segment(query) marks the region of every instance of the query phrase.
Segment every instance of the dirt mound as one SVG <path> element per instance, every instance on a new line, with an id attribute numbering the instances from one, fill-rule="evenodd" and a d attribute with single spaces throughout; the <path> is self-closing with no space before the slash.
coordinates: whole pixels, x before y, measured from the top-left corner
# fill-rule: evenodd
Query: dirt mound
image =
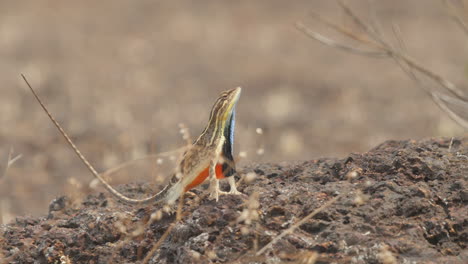
<path id="1" fill-rule="evenodd" d="M 252 261 L 274 263 L 317 257 L 318 263 L 409 263 L 466 263 L 468 259 L 467 243 L 468 239 L 468 190 L 467 186 L 468 166 L 468 138 L 456 139 L 431 139 L 419 141 L 388 141 L 364 154 L 351 154 L 343 159 L 328 158 L 297 163 L 255 164 L 242 168 L 243 173 L 255 172 L 258 176 L 248 184 L 240 184 L 239 190 L 248 195 L 258 192 L 258 199 L 239 196 L 222 196 L 218 202 L 208 200 L 202 187 L 194 191 L 196 195 L 185 198 L 183 219 L 174 228 L 152 257 L 149 263 L 192 263 L 229 262 L 246 263 Z M 48 216 L 41 218 L 20 217 L 15 222 L 1 227 L 0 256 L 8 263 L 68 263 L 139 263 L 176 218 L 166 214 L 149 224 L 151 213 L 159 209 L 154 206 L 132 207 L 115 202 L 106 194 L 89 195 L 79 206 L 71 206 L 69 198 L 61 196 L 51 203 Z M 254 256 L 257 251 L 289 227 L 337 195 L 341 195 L 340 199 L 276 243 L 263 254 Z M 120 185 L 120 190 L 131 196 L 148 195 L 151 186 L 143 184 Z"/>

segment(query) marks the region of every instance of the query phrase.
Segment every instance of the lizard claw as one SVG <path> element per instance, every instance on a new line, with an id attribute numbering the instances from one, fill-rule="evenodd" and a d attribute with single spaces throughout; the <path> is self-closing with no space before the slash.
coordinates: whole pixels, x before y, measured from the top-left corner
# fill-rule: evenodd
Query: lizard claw
<path id="1" fill-rule="evenodd" d="M 219 191 L 211 191 L 209 198 L 212 199 L 216 200 L 217 202 L 219 199 L 219 195 L 222 193 Z"/>
<path id="2" fill-rule="evenodd" d="M 244 194 L 236 189 L 232 189 L 228 192 L 223 193 L 225 194 L 236 195 L 242 195 Z"/>
<path id="3" fill-rule="evenodd" d="M 228 179 L 230 187 L 230 191 L 224 194 L 239 195 L 243 195 L 243 193 L 241 193 L 241 192 L 237 190 L 236 185 L 235 178 L 233 177 L 229 177 Z"/>

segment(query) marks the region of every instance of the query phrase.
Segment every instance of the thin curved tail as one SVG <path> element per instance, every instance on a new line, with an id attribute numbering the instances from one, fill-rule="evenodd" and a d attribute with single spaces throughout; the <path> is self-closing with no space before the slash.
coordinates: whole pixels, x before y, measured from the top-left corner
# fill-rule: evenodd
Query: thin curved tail
<path id="1" fill-rule="evenodd" d="M 21 74 L 22 77 L 25 82 L 42 108 L 46 113 L 55 126 L 82 162 L 88 169 L 104 186 L 112 195 L 121 201 L 128 204 L 144 204 L 159 201 L 165 197 L 171 186 L 171 184 L 166 185 L 163 190 L 152 196 L 142 199 L 136 199 L 125 196 L 114 188 L 105 180 L 100 175 L 83 155 L 76 146 L 65 131 L 48 110 L 32 87 L 27 80 L 25 76 Z"/>

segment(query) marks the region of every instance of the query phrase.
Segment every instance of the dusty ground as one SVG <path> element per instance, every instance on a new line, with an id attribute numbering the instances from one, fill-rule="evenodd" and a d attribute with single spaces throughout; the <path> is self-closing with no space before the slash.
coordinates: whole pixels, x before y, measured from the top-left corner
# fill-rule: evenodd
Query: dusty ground
<path id="1" fill-rule="evenodd" d="M 175 227 L 150 260 L 150 263 L 275 263 L 289 261 L 305 261 L 307 252 L 318 252 L 318 263 L 466 263 L 468 259 L 468 187 L 467 183 L 468 163 L 468 138 L 443 139 L 438 138 L 418 141 L 388 141 L 365 153 L 352 153 L 341 159 L 327 158 L 296 163 L 275 163 L 253 164 L 243 168 L 242 173 L 256 172 L 257 178 L 248 184 L 241 184 L 240 190 L 247 195 L 259 194 L 258 200 L 237 196 L 222 196 L 219 202 L 207 200 L 204 192 L 199 188 L 194 195 L 185 200 L 183 219 Z M 148 218 L 158 207 L 130 207 L 116 203 L 105 194 L 97 193 L 87 197 L 83 203 L 72 207 L 70 197 L 61 197 L 51 202 L 48 217 L 19 217 L 14 223 L 1 227 L 3 236 L 0 240 L 0 249 L 6 263 L 33 263 L 36 259 L 42 263 L 68 259 L 73 263 L 140 263 L 150 249 L 174 220 L 174 216 L 166 216 L 148 225 Z M 342 195 L 341 199 L 316 215 L 291 234 L 278 241 L 266 253 L 256 257 L 251 255 L 293 224 L 337 195 Z M 128 195 L 147 195 L 150 187 L 147 183 L 119 186 Z M 243 216 L 245 211 L 258 213 L 258 220 Z M 130 233 L 135 229 L 140 231 L 136 237 L 130 238 L 121 231 Z"/>
<path id="2" fill-rule="evenodd" d="M 204 128 L 212 102 L 220 92 L 241 85 L 244 89 L 238 108 L 236 151 L 248 151 L 248 157 L 239 163 L 304 160 L 328 156 L 341 157 L 351 152 L 365 151 L 386 140 L 461 135 L 462 131 L 448 118 L 391 62 L 358 57 L 324 47 L 300 34 L 293 26 L 298 19 L 322 33 L 333 34 L 308 16 L 309 11 L 315 11 L 333 20 L 352 26 L 332 1 L 203 1 L 163 1 L 49 1 L 0 1 L 0 172 L 4 169 L 9 148 L 23 157 L 9 169 L 8 175 L 0 180 L 0 222 L 7 223 L 22 215 L 42 215 L 51 199 L 80 189 L 81 197 L 96 191 L 88 188 L 91 178 L 54 129 L 26 89 L 19 76 L 21 72 L 26 74 L 85 154 L 101 172 L 132 159 L 173 149 L 182 145 L 178 124 L 185 123 L 194 136 Z M 375 1 L 375 9 L 388 38 L 392 39 L 390 25 L 395 22 L 400 26 L 410 54 L 462 87 L 466 87 L 466 38 L 451 20 L 439 0 L 402 1 Z M 149 168 L 128 171 L 112 177 L 114 184 L 151 180 L 156 173 L 149 164 Z M 364 1 L 351 1 L 359 13 L 369 19 L 369 10 Z M 264 137 L 254 134 L 257 127 L 264 128 Z M 258 148 L 265 148 L 264 156 L 254 154 Z"/>

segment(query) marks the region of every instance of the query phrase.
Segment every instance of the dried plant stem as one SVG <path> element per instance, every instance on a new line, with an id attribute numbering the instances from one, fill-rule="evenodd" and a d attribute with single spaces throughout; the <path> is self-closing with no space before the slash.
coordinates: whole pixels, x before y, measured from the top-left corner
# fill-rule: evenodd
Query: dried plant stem
<path id="1" fill-rule="evenodd" d="M 468 129 L 468 122 L 453 112 L 447 105 L 447 103 L 467 108 L 465 109 L 468 114 L 468 104 L 464 101 L 457 98 L 452 97 L 441 94 L 430 90 L 425 86 L 424 86 L 420 80 L 412 70 L 410 66 L 401 62 L 401 61 L 396 58 L 394 58 L 397 64 L 404 72 L 411 79 L 422 89 L 429 94 L 438 107 L 444 111 L 454 120 L 462 126 Z M 393 28 L 395 37 L 396 37 L 400 44 L 401 49 L 405 49 L 405 45 L 403 40 L 401 37 L 400 32 L 398 27 L 394 26 Z"/>
<path id="2" fill-rule="evenodd" d="M 142 263 L 145 264 L 149 263 L 149 262 L 154 254 L 169 235 L 176 224 L 182 220 L 182 210 L 184 198 L 184 194 L 182 192 L 182 194 L 179 198 L 179 200 L 177 208 L 175 220 L 171 224 L 152 248 L 148 253 L 144 259 Z"/>
<path id="3" fill-rule="evenodd" d="M 449 14 L 456 24 L 462 29 L 464 33 L 468 36 L 468 26 L 465 20 L 457 10 L 457 8 L 456 8 L 451 0 L 443 0 L 443 1 L 447 8 L 449 12 Z"/>
<path id="4" fill-rule="evenodd" d="M 324 24 L 351 39 L 369 47 L 370 50 L 359 49 L 346 44 L 340 43 L 313 31 L 300 22 L 296 24 L 296 28 L 311 38 L 316 40 L 325 45 L 363 56 L 372 57 L 393 59 L 399 67 L 427 93 L 431 96 L 431 99 L 457 123 L 468 130 L 468 120 L 462 117 L 450 109 L 449 105 L 462 105 L 462 108 L 468 109 L 468 97 L 465 92 L 459 89 L 456 85 L 439 74 L 429 69 L 423 64 L 408 55 L 404 51 L 404 44 L 398 29 L 394 26 L 394 34 L 399 42 L 401 50 L 395 48 L 381 36 L 378 32 L 368 25 L 346 4 L 342 1 L 337 1 L 344 12 L 366 35 L 365 37 L 356 34 L 335 23 L 329 21 L 316 14 L 312 14 L 314 18 Z M 422 84 L 414 72 L 420 73 L 446 89 L 447 95 L 431 90 Z M 452 12 L 462 28 L 468 32 L 468 27 L 458 12 Z M 454 7 L 450 0 L 444 0 L 449 7 L 453 11 Z"/>
<path id="5" fill-rule="evenodd" d="M 361 20 L 359 16 L 355 14 L 353 10 L 343 1 L 341 0 L 337 0 L 338 3 L 345 13 L 347 15 L 352 19 L 354 23 L 358 25 L 362 30 L 367 33 L 369 37 L 373 39 L 375 42 L 380 43 L 383 47 L 387 46 L 387 44 L 373 29 Z"/>
<path id="6" fill-rule="evenodd" d="M 293 225 L 276 237 L 266 245 L 258 251 L 257 251 L 255 255 L 258 256 L 262 255 L 267 249 L 276 243 L 285 236 L 294 232 L 294 230 L 301 226 L 302 225 L 320 212 L 329 207 L 337 201 L 342 197 L 349 193 L 345 192 L 331 199 L 324 204 L 320 207 L 316 209 L 308 215 Z"/>
<path id="7" fill-rule="evenodd" d="M 126 167 L 131 165 L 132 163 L 144 160 L 151 160 L 156 159 L 162 156 L 170 156 L 179 153 L 183 153 L 188 147 L 189 146 L 185 146 L 174 150 L 155 154 L 148 155 L 143 157 L 134 159 L 132 160 L 126 161 L 114 167 L 107 170 L 100 174 L 104 177 L 108 176 Z"/>
<path id="8" fill-rule="evenodd" d="M 376 43 L 375 41 L 372 41 L 368 38 L 361 35 L 358 35 L 345 28 L 334 23 L 332 23 L 327 20 L 323 18 L 318 14 L 312 12 L 311 15 L 312 17 L 329 27 L 356 41 L 363 43 L 364 43 L 381 48 L 381 45 Z"/>
<path id="9" fill-rule="evenodd" d="M 13 156 L 13 148 L 10 148 L 10 149 L 7 160 L 3 174 L 0 175 L 0 180 L 4 179 L 6 176 L 10 167 L 18 160 L 23 156 L 20 154 L 14 157 Z"/>
<path id="10" fill-rule="evenodd" d="M 329 46 L 360 55 L 368 56 L 370 57 L 383 58 L 388 57 L 388 54 L 384 52 L 380 51 L 376 51 L 366 50 L 360 49 L 343 44 L 339 43 L 320 34 L 312 31 L 303 24 L 297 21 L 296 26 L 297 28 L 308 36 L 328 46 Z"/>
<path id="11" fill-rule="evenodd" d="M 467 114 L 468 112 L 468 105 L 466 102 L 456 98 L 451 97 L 438 93 L 433 93 L 432 96 L 433 99 L 441 109 L 445 111 L 450 117 L 450 118 L 454 120 L 459 124 L 468 129 L 468 120 L 462 118 L 454 112 L 447 106 L 447 102 L 449 102 L 452 104 L 462 104 L 466 109 Z"/>
<path id="12" fill-rule="evenodd" d="M 5 168 L 2 174 L 0 174 L 0 181 L 4 180 L 6 177 L 8 173 L 9 168 L 18 160 L 23 156 L 20 154 L 14 157 L 13 156 L 13 148 L 10 148 L 10 149 L 5 166 Z M 0 202 L 0 224 L 3 224 L 4 211 L 7 211 L 8 209 L 3 208 L 3 205 L 1 199 Z M 8 212 L 4 213 L 7 214 L 8 214 Z"/>

